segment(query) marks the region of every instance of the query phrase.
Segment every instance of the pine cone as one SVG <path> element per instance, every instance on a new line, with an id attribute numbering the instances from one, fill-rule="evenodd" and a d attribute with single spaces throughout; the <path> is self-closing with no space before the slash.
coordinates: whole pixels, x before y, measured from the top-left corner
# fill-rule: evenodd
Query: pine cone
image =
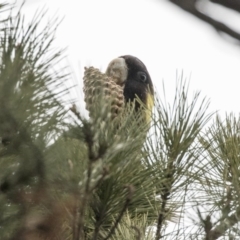
<path id="1" fill-rule="evenodd" d="M 84 91 L 85 97 L 84 99 L 86 103 L 86 109 L 89 111 L 90 117 L 93 117 L 95 112 L 98 107 L 103 107 L 102 103 L 106 103 L 106 106 L 109 105 L 112 119 L 118 116 L 124 107 L 124 103 L 123 88 L 114 81 L 113 79 L 102 73 L 98 69 L 91 67 L 85 68 L 84 77 L 83 76 L 84 84 Z"/>

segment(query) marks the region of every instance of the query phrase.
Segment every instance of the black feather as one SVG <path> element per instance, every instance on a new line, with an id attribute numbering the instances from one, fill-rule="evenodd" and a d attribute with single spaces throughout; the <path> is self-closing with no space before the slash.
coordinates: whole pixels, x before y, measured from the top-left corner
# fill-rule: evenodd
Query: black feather
<path id="1" fill-rule="evenodd" d="M 147 95 L 150 90 L 150 94 L 154 94 L 152 81 L 147 69 L 143 62 L 139 59 L 133 56 L 129 55 L 119 57 L 125 59 L 126 64 L 128 68 L 128 75 L 126 81 L 125 80 L 124 93 L 125 101 L 128 102 L 133 102 L 136 97 L 138 97 L 142 102 L 146 104 L 147 99 Z M 137 110 L 140 106 L 140 105 L 137 101 L 135 107 Z"/>

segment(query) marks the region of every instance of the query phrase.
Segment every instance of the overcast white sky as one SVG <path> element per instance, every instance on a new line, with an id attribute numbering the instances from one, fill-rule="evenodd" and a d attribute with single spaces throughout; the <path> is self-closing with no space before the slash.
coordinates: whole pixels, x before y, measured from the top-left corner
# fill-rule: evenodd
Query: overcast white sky
<path id="1" fill-rule="evenodd" d="M 127 54 L 135 55 L 143 61 L 147 67 L 157 90 L 161 89 L 163 80 L 170 95 L 175 92 L 176 71 L 183 72 L 188 79 L 191 74 L 191 90 L 200 90 L 203 96 L 208 96 L 211 100 L 210 111 L 219 110 L 222 114 L 233 111 L 238 114 L 240 97 L 239 88 L 240 69 L 239 65 L 240 57 L 240 46 L 231 44 L 221 37 L 209 26 L 186 13 L 164 0 L 48 0 L 28 0 L 23 10 L 29 21 L 36 10 L 44 6 L 49 9 L 48 16 L 56 14 L 65 17 L 57 32 L 55 45 L 62 47 L 68 47 L 68 60 L 78 78 L 80 89 L 82 83 L 81 76 L 84 65 L 92 65 L 104 70 L 109 62 L 116 57 Z M 220 16 L 233 23 L 240 22 L 240 18 L 232 14 L 224 16 L 222 12 Z"/>

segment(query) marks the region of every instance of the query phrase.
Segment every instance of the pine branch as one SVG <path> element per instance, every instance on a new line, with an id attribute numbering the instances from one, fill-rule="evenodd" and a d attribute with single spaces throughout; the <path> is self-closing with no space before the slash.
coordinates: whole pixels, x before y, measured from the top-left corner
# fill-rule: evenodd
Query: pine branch
<path id="1" fill-rule="evenodd" d="M 232 29 L 222 22 L 218 21 L 203 13 L 198 10 L 196 5 L 197 1 L 195 0 L 168 0 L 172 3 L 176 5 L 185 11 L 191 14 L 215 28 L 217 32 L 221 32 L 226 34 L 239 41 L 240 41 L 240 33 L 237 32 Z M 239 9 L 239 2 L 238 4 L 236 0 L 234 4 L 229 3 L 227 4 L 225 3 L 230 1 L 217 1 L 217 2 L 222 4 L 223 5 L 228 5 L 228 7 L 233 8 L 238 11 Z"/>
<path id="2" fill-rule="evenodd" d="M 55 72 L 53 66 L 58 61 L 62 52 L 50 51 L 54 37 L 55 30 L 58 24 L 56 19 L 49 22 L 47 27 L 39 31 L 39 24 L 44 15 L 43 11 L 36 15 L 30 24 L 26 25 L 21 14 L 22 5 L 16 16 L 9 15 L 7 19 L 0 22 L 1 35 L 0 36 L 0 102 L 0 136 L 2 140 L 0 147 L 0 162 L 1 168 L 0 177 L 1 191 L 5 193 L 5 196 L 0 197 L 1 213 L 0 221 L 2 230 L 0 238 L 10 238 L 10 234 L 16 237 L 19 232 L 18 238 L 26 239 L 26 237 L 32 229 L 30 225 L 34 227 L 36 235 L 39 229 L 35 228 L 40 223 L 45 226 L 37 213 L 30 217 L 33 208 L 39 208 L 40 205 L 50 201 L 50 195 L 46 195 L 47 176 L 49 171 L 46 167 L 46 152 L 49 142 L 60 132 L 64 125 L 63 120 L 65 111 L 59 100 L 59 96 L 50 89 L 54 86 L 54 91 L 58 91 L 60 80 L 63 84 L 67 77 Z M 11 223 L 7 220 L 6 216 L 12 219 Z M 32 223 L 34 219 L 39 220 Z M 10 207 L 6 207 L 7 202 Z M 55 227 L 53 223 L 50 227 Z"/>
<path id="3" fill-rule="evenodd" d="M 122 209 L 113 225 L 110 230 L 108 234 L 104 239 L 104 240 L 108 240 L 114 233 L 119 223 L 123 217 L 123 216 L 127 209 L 132 199 L 132 196 L 134 192 L 134 190 L 133 186 L 130 185 L 125 187 L 128 189 L 128 192 L 125 203 Z"/>
<path id="4" fill-rule="evenodd" d="M 88 163 L 87 178 L 84 191 L 82 195 L 81 201 L 81 205 L 77 208 L 75 220 L 78 223 L 74 225 L 73 233 L 74 231 L 73 239 L 85 238 L 84 237 L 83 231 L 84 225 L 84 217 L 87 206 L 86 207 L 88 201 L 96 187 L 100 185 L 104 179 L 107 174 L 106 168 L 103 168 L 103 172 L 101 176 L 94 186 L 91 187 L 92 174 L 93 168 L 93 163 L 101 159 L 104 155 L 107 149 L 108 148 L 104 145 L 100 145 L 99 147 L 98 154 L 96 155 L 93 149 L 94 149 L 94 135 L 92 131 L 92 125 L 87 121 L 83 119 L 78 111 L 77 112 L 76 106 L 72 106 L 70 110 L 71 110 L 80 121 L 82 121 L 83 127 L 83 132 L 84 138 L 88 148 Z M 95 240 L 98 234 L 98 230 L 100 226 L 97 223 L 94 232 Z"/>
<path id="5" fill-rule="evenodd" d="M 240 12 L 240 2 L 235 0 L 210 0 L 210 1 L 226 7 L 233 10 Z"/>
<path id="6" fill-rule="evenodd" d="M 135 226 L 131 226 L 136 232 L 137 233 L 136 236 L 136 240 L 141 240 L 142 236 L 140 229 Z"/>
<path id="7" fill-rule="evenodd" d="M 204 99 L 197 105 L 199 93 L 195 93 L 193 98 L 189 103 L 188 98 L 188 86 L 180 75 L 180 79 L 177 83 L 175 97 L 173 103 L 169 104 L 166 99 L 157 99 L 156 102 L 157 110 L 153 120 L 154 131 L 146 147 L 146 153 L 147 151 L 150 157 L 146 159 L 149 167 L 159 169 L 154 175 L 156 178 L 157 194 L 160 199 L 160 206 L 157 221 L 157 227 L 155 239 L 161 239 L 163 236 L 163 230 L 167 220 L 168 219 L 174 216 L 174 209 L 183 208 L 185 203 L 176 199 L 181 197 L 183 201 L 188 193 L 187 192 L 188 186 L 195 181 L 195 178 L 198 178 L 199 174 L 193 170 L 197 159 L 202 153 L 197 142 L 197 137 L 203 127 L 210 118 L 211 114 L 207 116 L 206 112 L 209 103 Z M 163 90 L 162 96 L 166 97 L 165 90 Z"/>
<path id="8" fill-rule="evenodd" d="M 26 160 L 35 162 L 35 167 L 29 171 L 25 170 L 20 172 L 14 182 L 10 182 L 9 179 L 7 179 L 1 183 L 0 188 L 1 191 L 5 193 L 9 191 L 12 187 L 16 188 L 18 185 L 30 181 L 28 180 L 34 176 L 38 176 L 39 177 L 41 181 L 43 181 L 45 176 L 45 167 L 44 163 L 45 161 L 42 153 L 39 149 L 32 141 L 27 131 L 24 127 L 19 128 L 18 123 L 11 113 L 10 114 L 6 108 L 5 110 L 2 106 L 1 110 L 3 114 L 8 120 L 14 128 L 18 133 L 18 134 L 17 138 L 10 140 L 12 141 L 10 147 L 9 145 L 7 151 L 14 152 L 16 154 L 21 156 L 22 160 Z M 7 152 L 3 153 L 5 155 L 6 153 Z M 4 142 L 4 137 L 3 140 Z"/>
<path id="9" fill-rule="evenodd" d="M 208 232 L 208 239 L 211 240 L 219 239 L 221 237 L 225 235 L 226 231 L 230 229 L 236 224 L 239 222 L 239 218 L 240 210 L 236 211 L 238 212 L 232 214 L 224 219 L 225 220 L 220 221 L 220 223 L 215 227 Z"/>
<path id="10" fill-rule="evenodd" d="M 207 155 L 206 156 L 210 166 L 203 171 L 205 180 L 207 178 L 207 185 L 205 181 L 201 185 L 206 189 L 208 202 L 213 205 L 215 210 L 210 213 L 213 217 L 215 215 L 216 222 L 212 223 L 212 227 L 206 231 L 206 236 L 210 239 L 217 239 L 224 236 L 234 230 L 234 226 L 239 223 L 239 196 L 240 192 L 239 185 L 239 151 L 240 139 L 239 135 L 240 123 L 239 117 L 237 118 L 231 114 L 223 121 L 217 116 L 216 120 L 208 130 L 203 141 L 201 141 L 206 150 Z"/>

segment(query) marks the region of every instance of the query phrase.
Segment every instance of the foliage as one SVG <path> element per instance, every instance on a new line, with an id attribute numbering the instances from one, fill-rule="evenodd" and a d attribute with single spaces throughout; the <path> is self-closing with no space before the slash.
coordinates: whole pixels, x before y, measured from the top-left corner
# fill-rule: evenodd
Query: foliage
<path id="1" fill-rule="evenodd" d="M 151 127 L 147 135 L 148 126 L 142 123 L 131 107 L 127 106 L 123 117 L 115 121 L 111 120 L 108 104 L 99 99 L 100 106 L 95 109 L 94 117 L 86 120 L 73 104 L 69 112 L 63 101 L 63 95 L 69 93 L 65 82 L 70 78 L 65 73 L 65 68 L 59 69 L 58 63 L 61 59 L 62 52 L 53 50 L 54 33 L 59 22 L 56 18 L 42 30 L 39 24 L 44 16 L 43 12 L 38 12 L 32 22 L 27 27 L 20 12 L 15 16 L 10 15 L 0 23 L 1 32 L 0 53 L 1 60 L 0 71 L 0 135 L 1 139 L 0 152 L 0 239 L 32 240 L 49 239 L 163 239 L 230 239 L 239 235 L 238 227 L 239 217 L 239 169 L 240 119 L 232 114 L 222 121 L 219 116 L 208 128 L 204 127 L 213 114 L 206 114 L 209 103 L 205 98 L 201 99 L 199 92 L 194 93 L 192 99 L 189 98 L 187 81 L 181 76 L 177 79 L 175 95 L 172 105 L 167 98 L 165 88 L 156 98 Z"/>
<path id="2" fill-rule="evenodd" d="M 40 186 L 44 180 L 46 175 L 45 162 L 45 152 L 49 143 L 60 131 L 63 126 L 62 123 L 65 113 L 64 109 L 59 100 L 62 94 L 54 94 L 50 89 L 58 89 L 64 82 L 67 76 L 54 72 L 53 66 L 60 59 L 61 51 L 54 52 L 51 48 L 57 23 L 55 19 L 39 32 L 38 26 L 40 21 L 44 16 L 43 12 L 36 13 L 35 18 L 27 27 L 19 11 L 15 17 L 11 15 L 1 21 L 0 64 L 0 133 L 2 145 L 0 149 L 1 167 L 1 191 L 7 195 L 0 195 L 1 207 L 1 216 L 2 238 L 9 236 L 12 231 L 8 230 L 9 222 L 14 226 L 25 217 L 28 210 L 27 195 L 35 194 L 35 187 Z"/>

